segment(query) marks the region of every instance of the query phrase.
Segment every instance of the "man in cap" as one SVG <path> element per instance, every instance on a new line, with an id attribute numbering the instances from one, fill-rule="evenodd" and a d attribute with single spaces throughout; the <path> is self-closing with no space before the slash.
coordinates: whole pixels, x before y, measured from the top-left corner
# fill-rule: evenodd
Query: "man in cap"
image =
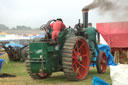
<path id="1" fill-rule="evenodd" d="M 83 32 L 86 32 L 84 33 L 88 35 L 89 45 L 90 49 L 92 53 L 91 54 L 95 57 L 96 56 L 95 51 L 96 48 L 97 52 L 99 52 L 96 40 L 96 35 L 98 34 L 98 30 L 97 32 L 96 28 L 92 27 L 92 23 L 88 23 L 88 27 L 83 30 Z M 99 44 L 99 41 L 98 42 Z"/>

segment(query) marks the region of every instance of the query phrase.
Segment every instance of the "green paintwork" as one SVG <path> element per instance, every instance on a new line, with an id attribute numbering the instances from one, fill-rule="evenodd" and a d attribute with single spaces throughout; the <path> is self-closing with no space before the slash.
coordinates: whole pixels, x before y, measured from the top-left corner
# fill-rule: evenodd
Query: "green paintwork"
<path id="1" fill-rule="evenodd" d="M 43 44 L 41 43 L 30 43 L 29 47 L 30 51 L 29 49 L 30 56 L 30 60 L 31 64 L 30 62 L 30 68 L 32 72 L 39 72 L 39 70 L 41 67 L 41 63 L 40 56 L 42 56 L 43 49 L 41 48 L 43 48 Z"/>
<path id="2" fill-rule="evenodd" d="M 67 35 L 68 31 L 66 30 L 60 33 L 59 34 L 58 44 L 50 44 L 46 42 L 37 42 L 39 43 L 35 42 L 31 42 L 29 45 L 29 47 L 30 51 L 29 49 L 30 57 L 30 68 L 31 72 L 36 72 L 38 73 L 41 68 L 45 73 L 49 73 L 56 72 L 58 69 L 59 65 L 63 64 L 62 63 L 61 54 L 63 46 L 65 39 L 63 38 Z M 58 50 L 57 48 L 58 46 Z"/>
<path id="3" fill-rule="evenodd" d="M 91 60 L 92 61 L 94 61 L 94 57 L 96 56 L 95 49 L 98 51 L 99 51 L 97 45 L 96 40 L 96 36 L 98 33 L 96 29 L 97 28 L 91 27 L 86 27 L 88 28 L 84 28 L 83 32 L 86 32 L 84 33 L 88 35 L 88 43 L 90 48 Z"/>
<path id="4" fill-rule="evenodd" d="M 97 32 L 96 28 L 92 27 L 87 27 L 89 28 L 84 28 L 83 32 L 87 33 L 88 35 L 89 40 L 97 41 L 96 40 L 96 36 Z"/>
<path id="5" fill-rule="evenodd" d="M 47 42 L 35 41 L 30 43 L 29 45 L 30 61 L 30 68 L 31 72 L 33 72 L 37 73 L 41 70 L 39 69 L 42 69 L 44 73 L 50 73 L 57 72 L 59 67 L 61 66 L 62 68 L 62 54 L 61 56 L 62 52 L 63 46 L 65 42 L 65 40 L 69 38 L 69 37 L 76 36 L 74 30 L 72 29 L 66 29 L 61 32 L 59 34 L 58 44 L 51 44 Z"/>
<path id="6" fill-rule="evenodd" d="M 36 43 L 34 42 L 35 43 L 30 43 L 30 49 L 29 47 L 30 51 L 29 50 L 30 54 L 30 64 L 31 72 L 39 72 L 40 69 L 43 69 L 44 72 L 47 73 L 55 72 L 57 69 L 57 67 L 59 63 L 57 62 L 59 62 L 58 57 L 59 57 L 57 53 L 58 53 L 56 49 L 55 51 L 55 45 L 51 45 L 45 42 Z"/>

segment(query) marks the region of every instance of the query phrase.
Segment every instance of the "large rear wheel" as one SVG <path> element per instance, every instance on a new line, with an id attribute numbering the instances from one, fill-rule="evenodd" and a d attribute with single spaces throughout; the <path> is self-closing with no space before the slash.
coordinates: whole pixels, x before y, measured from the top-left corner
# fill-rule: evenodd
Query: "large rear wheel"
<path id="1" fill-rule="evenodd" d="M 90 62 L 90 51 L 88 45 L 88 44 L 84 38 L 83 37 L 79 37 L 75 36 L 76 37 L 72 37 L 66 40 L 66 41 L 63 48 L 62 58 L 64 74 L 69 80 L 81 80 L 85 79 L 88 73 Z"/>

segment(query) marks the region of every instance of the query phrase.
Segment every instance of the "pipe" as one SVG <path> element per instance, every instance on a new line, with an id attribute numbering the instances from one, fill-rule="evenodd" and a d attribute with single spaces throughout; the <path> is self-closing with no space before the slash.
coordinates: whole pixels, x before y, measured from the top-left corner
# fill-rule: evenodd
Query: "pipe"
<path id="1" fill-rule="evenodd" d="M 89 9 L 82 9 L 83 17 L 83 28 L 87 28 L 88 26 L 88 13 Z"/>

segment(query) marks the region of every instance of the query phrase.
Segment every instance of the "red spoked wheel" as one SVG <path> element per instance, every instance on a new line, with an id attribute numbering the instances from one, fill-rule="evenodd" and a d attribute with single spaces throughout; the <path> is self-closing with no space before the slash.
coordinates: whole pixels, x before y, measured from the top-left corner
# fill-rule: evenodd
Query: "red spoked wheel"
<path id="1" fill-rule="evenodd" d="M 98 73 L 104 73 L 106 71 L 107 67 L 107 57 L 105 53 L 104 52 L 100 52 L 100 55 L 98 56 L 97 57 L 96 65 Z"/>
<path id="2" fill-rule="evenodd" d="M 73 50 L 72 57 L 73 61 L 71 62 L 73 63 L 72 66 L 73 66 L 73 70 L 76 74 L 78 79 L 80 80 L 84 79 L 88 72 L 89 68 L 90 61 L 89 54 L 89 50 L 86 42 L 82 39 L 78 39 L 76 42 L 75 46 Z"/>
<path id="3" fill-rule="evenodd" d="M 71 80 L 81 80 L 85 79 L 88 73 L 90 62 L 90 52 L 87 42 L 83 39 L 85 38 L 79 37 L 73 37 L 72 39 L 68 39 L 65 44 L 64 46 L 63 57 L 63 64 L 64 72 L 67 78 Z"/>

